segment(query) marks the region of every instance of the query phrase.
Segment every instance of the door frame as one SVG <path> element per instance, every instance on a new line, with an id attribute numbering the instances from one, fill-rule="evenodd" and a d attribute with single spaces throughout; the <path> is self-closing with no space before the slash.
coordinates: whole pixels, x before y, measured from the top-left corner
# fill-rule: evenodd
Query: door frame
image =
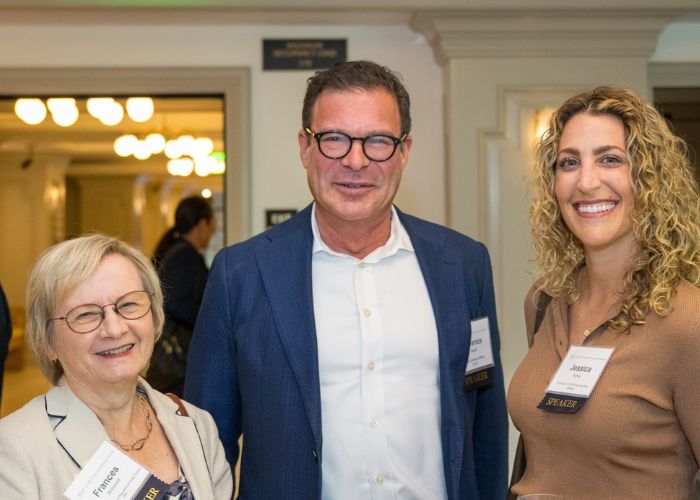
<path id="1" fill-rule="evenodd" d="M 226 170 L 224 182 L 225 226 L 225 243 L 230 244 L 250 237 L 250 194 L 251 190 L 250 137 L 250 69 L 239 67 L 173 67 L 169 68 L 8 68 L 0 69 L 0 94 L 15 96 L 78 95 L 180 95 L 195 94 L 222 95 L 224 102 L 224 138 L 226 154 Z"/>

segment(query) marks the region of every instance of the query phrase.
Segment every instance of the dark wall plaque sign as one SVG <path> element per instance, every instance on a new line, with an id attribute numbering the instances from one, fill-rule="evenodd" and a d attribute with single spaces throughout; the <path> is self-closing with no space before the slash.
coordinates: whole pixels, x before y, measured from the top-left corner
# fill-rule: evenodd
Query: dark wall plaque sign
<path id="1" fill-rule="evenodd" d="M 293 70 L 326 69 L 339 62 L 345 62 L 347 58 L 347 39 L 264 39 L 263 44 L 263 51 L 264 55 L 263 70 Z"/>
<path id="2" fill-rule="evenodd" d="M 280 224 L 291 218 L 298 211 L 295 209 L 268 209 L 265 211 L 266 227 L 268 228 L 275 225 Z"/>

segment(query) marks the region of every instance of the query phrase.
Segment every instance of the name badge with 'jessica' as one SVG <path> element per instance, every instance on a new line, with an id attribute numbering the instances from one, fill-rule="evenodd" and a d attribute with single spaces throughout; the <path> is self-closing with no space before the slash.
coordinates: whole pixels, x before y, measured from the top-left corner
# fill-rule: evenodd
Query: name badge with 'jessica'
<path id="1" fill-rule="evenodd" d="M 493 355 L 488 317 L 483 317 L 471 321 L 471 338 L 469 354 L 464 379 L 464 391 L 472 390 L 493 382 L 493 375 L 494 359 Z"/>
<path id="2" fill-rule="evenodd" d="M 105 440 L 64 493 L 65 497 L 71 500 L 156 500 L 165 498 L 165 483 L 157 478 L 126 454 Z"/>
<path id="3" fill-rule="evenodd" d="M 571 346 L 554 377 L 547 388 L 545 396 L 538 408 L 548 411 L 560 413 L 575 413 L 579 411 L 590 397 L 594 388 L 598 382 L 613 353 L 614 348 Z"/>

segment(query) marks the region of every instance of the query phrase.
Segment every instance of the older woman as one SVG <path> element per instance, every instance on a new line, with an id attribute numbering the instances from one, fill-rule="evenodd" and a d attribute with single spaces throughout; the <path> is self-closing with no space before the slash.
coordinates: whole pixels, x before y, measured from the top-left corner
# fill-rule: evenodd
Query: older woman
<path id="1" fill-rule="evenodd" d="M 105 440 L 110 442 L 167 485 L 168 498 L 226 499 L 232 497 L 232 476 L 214 423 L 209 413 L 153 390 L 140 376 L 147 367 L 155 341 L 163 325 L 162 297 L 158 278 L 150 262 L 140 252 L 115 239 L 97 234 L 62 242 L 39 257 L 28 282 L 26 331 L 29 345 L 45 375 L 55 387 L 0 421 L 0 497 L 5 498 L 59 498 Z"/>
<path id="2" fill-rule="evenodd" d="M 525 297 L 526 322 L 531 348 L 514 375 L 508 391 L 508 407 L 514 423 L 522 434 L 527 464 L 524 474 L 512 488 L 513 494 L 554 493 L 569 499 L 586 498 L 689 499 L 700 455 L 700 200 L 684 143 L 670 132 L 660 113 L 629 90 L 601 87 L 567 100 L 553 116 L 538 149 L 535 173 L 535 196 L 530 215 L 536 259 L 543 274 Z"/>

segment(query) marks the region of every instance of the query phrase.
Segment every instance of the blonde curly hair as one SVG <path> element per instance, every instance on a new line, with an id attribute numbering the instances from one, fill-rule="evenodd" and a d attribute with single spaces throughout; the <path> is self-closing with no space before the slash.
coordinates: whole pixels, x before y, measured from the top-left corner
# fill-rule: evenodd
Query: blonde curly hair
<path id="1" fill-rule="evenodd" d="M 627 155 L 630 161 L 630 175 L 634 194 L 633 231 L 640 249 L 635 261 L 626 271 L 620 316 L 609 322 L 609 326 L 620 332 L 629 331 L 631 325 L 644 323 L 649 311 L 663 317 L 671 312 L 674 293 L 680 280 L 685 279 L 696 286 L 700 286 L 700 200 L 693 169 L 689 162 L 687 144 L 671 132 L 665 120 L 654 107 L 629 90 L 610 86 L 602 86 L 567 100 L 551 117 L 548 128 L 537 145 L 534 172 L 534 198 L 529 214 L 536 263 L 542 273 L 541 288 L 554 298 L 565 294 L 569 303 L 577 299 L 576 280 L 579 271 L 585 263 L 582 244 L 564 223 L 554 191 L 556 157 L 563 129 L 571 118 L 581 112 L 595 116 L 607 115 L 619 118 L 624 125 Z"/>

